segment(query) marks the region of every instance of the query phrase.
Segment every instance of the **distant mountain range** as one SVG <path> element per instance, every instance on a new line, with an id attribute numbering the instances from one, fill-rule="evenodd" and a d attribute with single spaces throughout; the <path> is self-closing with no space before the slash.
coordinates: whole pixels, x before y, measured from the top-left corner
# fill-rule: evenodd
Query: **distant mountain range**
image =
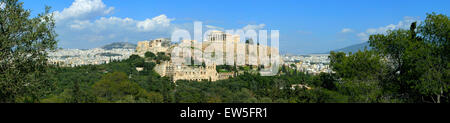
<path id="1" fill-rule="evenodd" d="M 114 42 L 116 43 L 112 43 L 101 47 L 101 48 L 106 50 L 117 49 L 136 49 L 137 45 L 135 44 L 130 43 L 126 42 Z"/>
<path id="2" fill-rule="evenodd" d="M 337 52 L 343 52 L 347 53 L 351 52 L 354 53 L 359 51 L 360 49 L 361 51 L 364 50 L 367 46 L 368 51 L 369 50 L 373 48 L 369 46 L 371 45 L 367 42 L 359 44 L 352 45 L 344 48 L 343 48 L 335 50 L 331 50 Z"/>

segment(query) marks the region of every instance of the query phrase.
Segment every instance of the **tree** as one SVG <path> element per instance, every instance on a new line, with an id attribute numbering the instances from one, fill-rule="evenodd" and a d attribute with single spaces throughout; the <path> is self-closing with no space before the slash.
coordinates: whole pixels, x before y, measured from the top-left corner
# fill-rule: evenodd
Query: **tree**
<path id="1" fill-rule="evenodd" d="M 96 96 L 104 99 L 107 101 L 111 102 L 115 102 L 126 99 L 128 97 L 134 97 L 138 98 L 138 94 L 143 90 L 138 84 L 130 81 L 125 73 L 119 72 L 113 72 L 115 73 L 106 74 L 101 80 L 97 82 L 93 85 L 94 93 Z"/>
<path id="2" fill-rule="evenodd" d="M 420 62 L 412 62 L 418 64 L 422 63 L 426 65 L 417 65 L 415 69 L 419 69 L 427 68 L 425 73 L 422 74 L 418 80 L 412 80 L 417 83 L 421 87 L 415 89 L 419 89 L 420 94 L 430 97 L 432 101 L 440 104 L 445 93 L 449 94 L 450 77 L 449 79 L 450 73 L 450 24 L 449 17 L 445 15 L 441 14 L 431 13 L 433 14 L 427 14 L 427 18 L 423 23 L 418 29 L 419 34 L 422 36 L 420 41 L 422 41 L 421 44 L 425 44 L 425 46 L 420 48 L 430 52 L 420 52 L 425 54 L 418 59 L 424 61 Z M 427 56 L 426 59 L 419 59 L 424 58 L 423 56 Z M 450 99 L 447 95 L 447 101 Z M 413 51 L 418 51 L 416 50 L 410 49 Z"/>
<path id="3" fill-rule="evenodd" d="M 254 95 L 251 90 L 250 90 L 246 88 L 242 88 L 242 89 L 236 92 L 233 96 L 233 103 L 256 103 L 257 100 L 256 99 L 254 96 Z"/>
<path id="4" fill-rule="evenodd" d="M 382 61 L 382 57 L 379 56 L 377 52 L 365 50 L 363 51 L 359 51 L 354 54 L 350 53 L 348 55 L 342 52 L 334 53 L 336 52 L 331 52 L 330 55 L 330 65 L 333 71 L 335 71 L 338 76 L 342 78 L 350 79 L 367 80 L 372 80 L 377 79 L 378 76 L 382 74 L 382 69 L 384 68 L 384 64 Z"/>
<path id="5" fill-rule="evenodd" d="M 96 102 L 96 98 L 93 94 L 91 88 L 88 88 L 89 86 L 82 84 L 84 85 L 80 85 L 80 82 L 74 80 L 72 89 L 67 89 L 72 91 L 67 93 L 69 93 L 69 98 L 65 99 L 65 102 L 70 103 L 94 103 Z"/>
<path id="6" fill-rule="evenodd" d="M 128 61 L 133 61 L 139 59 L 143 59 L 138 55 L 133 54 L 133 55 L 130 56 L 128 60 L 127 58 Z"/>
<path id="7" fill-rule="evenodd" d="M 167 53 L 162 52 L 158 52 L 157 55 L 156 60 L 158 64 L 162 61 L 169 61 L 171 58 L 170 57 L 165 54 Z"/>
<path id="8" fill-rule="evenodd" d="M 390 69 L 386 69 L 388 74 L 384 75 L 382 83 L 385 90 L 397 93 L 412 102 L 431 102 L 440 103 L 445 94 L 448 93 L 450 81 L 448 77 L 450 68 L 449 57 L 449 47 L 450 21 L 446 15 L 431 13 L 433 14 L 428 14 L 426 20 L 416 29 L 416 23 L 412 23 L 410 30 L 401 29 L 389 31 L 385 34 L 379 34 L 370 36 L 369 42 L 371 46 L 385 58 L 388 64 Z"/>
<path id="9" fill-rule="evenodd" d="M 156 57 L 156 55 L 154 53 L 150 52 L 146 52 L 145 55 L 146 58 L 155 59 Z"/>
<path id="10" fill-rule="evenodd" d="M 153 92 L 148 92 L 144 90 L 142 90 L 139 96 L 140 97 L 142 98 L 139 98 L 138 102 L 143 103 L 163 103 L 164 101 L 163 95 L 159 94 L 161 93 Z"/>
<path id="11" fill-rule="evenodd" d="M 17 102 L 17 98 L 23 98 L 22 101 L 33 102 L 37 102 L 42 95 L 48 91 L 49 87 L 51 87 L 50 81 L 45 77 L 47 73 L 46 69 L 47 63 L 47 51 L 55 50 L 57 42 L 55 38 L 57 35 L 54 30 L 55 24 L 52 13 L 50 15 L 50 7 L 46 7 L 45 13 L 39 14 L 35 18 L 30 17 L 30 10 L 23 9 L 23 2 L 18 2 L 18 0 L 1 0 L 0 3 L 4 3 L 4 8 L 0 9 L 0 102 Z"/>
<path id="12" fill-rule="evenodd" d="M 333 74 L 324 73 L 320 73 L 317 77 L 315 81 L 317 81 L 314 83 L 318 84 L 315 86 L 319 86 L 325 88 L 329 90 L 331 90 L 335 91 L 337 89 L 335 83 L 337 82 L 336 79 Z"/>

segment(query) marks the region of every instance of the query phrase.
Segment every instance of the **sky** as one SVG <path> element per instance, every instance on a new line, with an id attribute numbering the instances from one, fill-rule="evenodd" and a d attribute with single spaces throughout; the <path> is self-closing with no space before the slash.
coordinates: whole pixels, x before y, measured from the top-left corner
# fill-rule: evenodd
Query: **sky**
<path id="1" fill-rule="evenodd" d="M 366 42 L 371 34 L 383 33 L 389 30 L 409 27 L 411 22 L 424 20 L 427 13 L 433 12 L 448 15 L 450 0 L 221 0 L 98 0 L 20 0 L 26 9 L 30 9 L 34 15 L 44 12 L 45 5 L 51 6 L 56 22 L 56 31 L 58 35 L 58 47 L 83 49 L 96 48 L 114 42 L 125 42 L 136 43 L 140 41 L 165 37 L 169 38 L 174 30 L 180 29 L 193 30 L 193 21 L 199 21 L 203 23 L 204 31 L 208 29 L 217 29 L 221 30 L 238 29 L 273 30 L 280 30 L 280 49 L 282 53 L 299 54 L 322 53 L 352 45 Z"/>

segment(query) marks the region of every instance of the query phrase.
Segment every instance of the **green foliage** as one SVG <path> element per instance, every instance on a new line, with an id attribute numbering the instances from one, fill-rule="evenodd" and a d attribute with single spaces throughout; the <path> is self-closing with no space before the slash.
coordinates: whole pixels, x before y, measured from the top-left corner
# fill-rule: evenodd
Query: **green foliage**
<path id="1" fill-rule="evenodd" d="M 55 75 L 53 79 L 58 82 L 56 91 L 52 94 L 42 99 L 42 102 L 84 103 L 96 102 L 109 103 L 204 103 L 308 103 L 334 103 L 357 102 L 395 102 L 388 99 L 380 100 L 378 90 L 374 89 L 366 91 L 366 89 L 371 89 L 372 85 L 365 86 L 349 83 L 342 83 L 336 74 L 322 74 L 315 76 L 302 73 L 292 73 L 288 75 L 265 77 L 255 74 L 251 74 L 246 72 L 234 78 L 212 82 L 205 81 L 201 82 L 187 81 L 178 81 L 174 84 L 168 77 L 161 77 L 150 68 L 149 73 L 144 74 L 133 69 L 135 62 L 143 59 L 137 57 L 132 58 L 122 61 L 116 61 L 108 64 L 100 65 L 83 66 L 72 68 L 51 68 Z M 291 89 L 291 84 L 302 84 L 310 86 L 312 89 L 299 88 Z M 365 95 L 370 95 L 369 100 L 366 100 Z M 287 71 L 292 71 L 290 68 L 286 68 Z M 77 88 L 75 81 L 79 84 Z"/>
<path id="2" fill-rule="evenodd" d="M 378 83 L 377 81 L 356 81 L 348 80 L 344 82 L 343 83 L 337 84 L 338 91 L 342 94 L 346 95 L 350 98 L 348 100 L 349 102 L 368 103 L 390 102 L 388 101 L 390 100 L 383 100 L 382 97 L 382 93 L 381 88 Z"/>
<path id="3" fill-rule="evenodd" d="M 164 99 L 163 100 L 163 96 L 159 93 L 155 92 L 148 92 L 144 89 L 140 87 L 137 83 L 131 82 L 126 75 L 126 74 L 119 72 L 113 72 L 115 73 L 106 74 L 100 81 L 95 83 L 92 88 L 93 90 L 94 95 L 101 100 L 105 102 L 117 102 L 121 103 L 122 102 L 145 103 L 162 103 Z"/>
<path id="4" fill-rule="evenodd" d="M 145 54 L 145 58 L 149 58 L 153 60 L 154 58 L 155 60 L 156 56 L 154 53 L 150 52 L 146 52 Z"/>
<path id="5" fill-rule="evenodd" d="M 384 67 L 385 67 L 382 61 L 382 59 L 377 53 L 373 51 L 369 51 L 365 50 L 366 51 L 359 51 L 354 54 L 350 53 L 347 56 L 345 53 L 341 52 L 336 53 L 331 51 L 330 56 L 330 65 L 333 71 L 335 71 L 338 76 L 342 78 L 348 78 L 362 80 L 372 80 L 377 79 L 377 78 L 381 73 Z"/>
<path id="6" fill-rule="evenodd" d="M 337 88 L 336 89 L 336 84 L 337 80 L 334 74 L 330 74 L 322 73 L 320 74 L 316 77 L 313 79 L 315 87 L 316 86 L 321 87 L 326 89 L 335 91 Z"/>
<path id="7" fill-rule="evenodd" d="M 427 18 L 418 28 L 415 23 L 412 24 L 410 30 L 405 30 L 401 29 L 388 31 L 386 34 L 379 34 L 370 36 L 369 42 L 375 52 L 379 53 L 386 62 L 382 62 L 387 66 L 383 70 L 382 76 L 378 77 L 381 85 L 385 94 L 401 98 L 408 102 L 429 102 L 440 103 L 443 101 L 448 100 L 448 93 L 450 81 L 448 77 L 449 51 L 448 42 L 450 29 L 448 17 L 442 14 L 438 15 L 434 13 L 432 14 L 428 14 Z"/>
<path id="8" fill-rule="evenodd" d="M 162 94 L 155 92 L 150 92 L 142 91 L 139 96 L 140 97 L 137 102 L 140 103 L 162 103 L 164 102 L 164 98 Z"/>
<path id="9" fill-rule="evenodd" d="M 384 34 L 371 35 L 369 39 L 370 46 L 374 48 L 370 51 L 360 51 L 354 54 L 337 53 L 331 52 L 331 67 L 342 80 L 341 84 L 339 84 L 339 91 L 351 97 L 349 101 L 356 102 L 395 102 L 399 101 L 412 102 L 430 102 L 439 103 L 448 101 L 450 79 L 448 77 L 449 69 L 449 46 L 450 22 L 448 16 L 445 15 L 432 13 L 427 15 L 426 20 L 418 26 L 416 22 L 412 24 L 409 30 L 400 29 L 394 30 L 390 30 Z"/>
<path id="10" fill-rule="evenodd" d="M 142 58 L 138 56 L 131 56 L 129 59 L 121 61 L 114 61 L 108 64 L 98 65 L 90 65 L 71 68 L 61 67 L 51 67 L 50 71 L 52 74 L 51 79 L 57 82 L 55 91 L 50 95 L 43 98 L 42 102 L 47 103 L 51 102 L 70 103 L 93 103 L 97 102 L 108 103 L 125 103 L 160 103 L 165 101 L 165 98 L 170 99 L 168 88 L 170 89 L 175 85 L 163 85 L 168 87 L 167 88 L 159 87 L 153 84 L 164 81 L 164 82 L 174 84 L 166 78 L 160 78 L 158 74 L 152 70 L 155 64 L 152 62 L 147 62 Z M 144 67 L 144 71 L 138 72 L 134 67 Z M 154 80 L 150 78 L 155 78 L 155 82 L 147 80 Z"/>
<path id="11" fill-rule="evenodd" d="M 168 57 L 164 52 L 158 52 L 157 54 L 157 58 L 155 59 L 162 61 L 169 61 L 170 59 L 169 55 Z"/>
<path id="12" fill-rule="evenodd" d="M 219 72 L 230 72 L 235 71 L 233 67 L 234 66 L 226 65 L 219 65 L 217 66 L 216 67 L 216 71 Z"/>
<path id="13" fill-rule="evenodd" d="M 93 86 L 94 93 L 97 97 L 106 99 L 107 100 L 113 102 L 125 99 L 125 97 L 129 95 L 132 96 L 136 96 L 141 88 L 135 83 L 132 83 L 128 78 L 126 74 L 118 72 L 113 72 L 115 73 L 108 74 L 103 77 L 102 78 L 99 82 L 96 82 Z"/>

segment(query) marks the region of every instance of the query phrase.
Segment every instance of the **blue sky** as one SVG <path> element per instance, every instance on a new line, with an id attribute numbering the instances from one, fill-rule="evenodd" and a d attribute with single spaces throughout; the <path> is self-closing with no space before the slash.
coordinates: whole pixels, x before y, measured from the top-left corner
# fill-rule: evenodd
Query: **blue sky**
<path id="1" fill-rule="evenodd" d="M 426 13 L 436 12 L 448 15 L 449 0 L 307 0 L 228 0 L 224 1 L 214 0 L 23 0 L 25 8 L 30 9 L 34 15 L 44 11 L 44 5 L 52 6 L 57 22 L 56 30 L 59 35 L 59 47 L 66 48 L 95 48 L 113 42 L 130 42 L 134 43 L 138 41 L 161 37 L 170 37 L 171 32 L 175 29 L 191 29 L 194 21 L 202 21 L 204 26 L 219 27 L 225 29 L 241 29 L 247 27 L 257 29 L 280 30 L 280 49 L 285 53 L 303 54 L 314 53 L 321 53 L 355 44 L 363 43 L 370 34 L 381 33 L 389 29 L 407 28 L 409 24 L 414 21 L 422 20 L 426 17 Z"/>

